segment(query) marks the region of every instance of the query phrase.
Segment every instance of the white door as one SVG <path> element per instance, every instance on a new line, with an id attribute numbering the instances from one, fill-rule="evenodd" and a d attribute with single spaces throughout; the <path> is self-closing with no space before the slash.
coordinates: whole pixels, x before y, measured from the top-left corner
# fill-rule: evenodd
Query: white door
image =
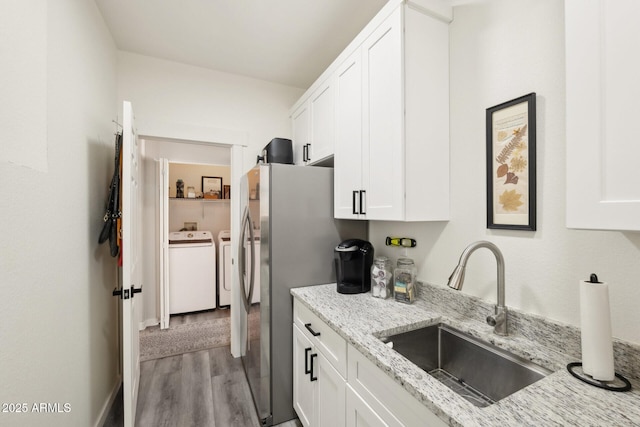
<path id="1" fill-rule="evenodd" d="M 138 311 L 142 301 L 140 297 L 134 298 L 142 289 L 140 281 L 141 271 L 139 252 L 140 245 L 139 182 L 140 150 L 134 124 L 134 119 L 131 104 L 125 100 L 123 104 L 123 165 L 121 185 L 122 189 L 122 285 L 121 294 L 122 308 L 122 331 L 124 420 L 124 427 L 133 427 L 135 421 L 137 397 L 140 373 L 138 324 L 139 320 Z"/>
<path id="2" fill-rule="evenodd" d="M 160 291 L 160 325 L 161 329 L 167 329 L 169 325 L 170 312 L 169 307 L 169 250 L 168 243 L 169 229 L 168 225 L 169 221 L 169 164 L 168 159 L 161 158 L 157 161 L 158 177 L 158 186 L 159 236 L 160 240 L 159 251 L 160 269 L 159 267 Z"/>

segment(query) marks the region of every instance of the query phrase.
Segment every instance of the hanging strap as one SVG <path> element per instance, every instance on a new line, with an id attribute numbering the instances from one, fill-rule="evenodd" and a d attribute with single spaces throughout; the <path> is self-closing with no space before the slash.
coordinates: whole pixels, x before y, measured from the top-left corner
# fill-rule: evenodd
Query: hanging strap
<path id="1" fill-rule="evenodd" d="M 110 240 L 110 252 L 113 257 L 118 256 L 119 250 L 118 245 L 117 226 L 117 222 L 121 215 L 120 206 L 120 168 L 122 153 L 122 133 L 116 134 L 115 146 L 114 173 L 111 181 L 109 195 L 106 212 L 103 218 L 104 224 L 99 237 L 99 245 Z"/>

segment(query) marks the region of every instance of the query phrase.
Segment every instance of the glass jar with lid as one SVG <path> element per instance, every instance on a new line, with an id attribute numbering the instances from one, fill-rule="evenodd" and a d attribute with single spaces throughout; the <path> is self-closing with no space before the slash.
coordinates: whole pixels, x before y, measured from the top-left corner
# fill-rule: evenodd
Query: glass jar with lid
<path id="1" fill-rule="evenodd" d="M 394 296 L 396 301 L 407 303 L 411 303 L 415 300 L 416 294 L 416 281 L 417 269 L 413 260 L 405 257 L 397 259 L 397 266 L 394 272 Z"/>
<path id="2" fill-rule="evenodd" d="M 385 256 L 379 256 L 374 259 L 371 269 L 371 293 L 373 297 L 385 299 L 389 297 L 393 294 L 392 277 L 393 277 L 391 265 L 391 261 Z"/>

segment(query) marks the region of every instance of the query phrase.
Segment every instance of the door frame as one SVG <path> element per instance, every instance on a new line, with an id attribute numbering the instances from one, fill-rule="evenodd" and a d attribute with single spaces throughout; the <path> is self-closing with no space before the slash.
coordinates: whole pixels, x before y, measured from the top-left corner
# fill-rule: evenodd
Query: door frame
<path id="1" fill-rule="evenodd" d="M 245 160 L 248 143 L 248 132 L 232 130 L 149 120 L 139 119 L 136 121 L 138 128 L 138 134 L 141 139 L 145 138 L 171 140 L 204 145 L 230 146 L 231 188 L 239 189 L 241 178 L 244 174 L 244 165 L 250 163 Z M 231 309 L 230 317 L 231 325 L 231 353 L 233 357 L 241 357 L 241 334 L 242 320 L 240 311 Z M 231 197 L 231 222 L 230 226 L 232 247 L 237 247 L 239 235 L 241 215 L 239 197 Z M 240 307 L 242 303 L 239 288 L 239 279 L 235 268 L 232 268 L 231 306 Z M 237 255 L 232 252 L 232 264 L 235 265 Z"/>

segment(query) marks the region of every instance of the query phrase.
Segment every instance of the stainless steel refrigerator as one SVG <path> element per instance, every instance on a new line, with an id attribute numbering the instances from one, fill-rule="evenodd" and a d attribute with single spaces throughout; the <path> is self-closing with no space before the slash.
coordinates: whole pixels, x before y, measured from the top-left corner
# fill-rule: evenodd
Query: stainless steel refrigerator
<path id="1" fill-rule="evenodd" d="M 290 288 L 335 282 L 334 249 L 341 241 L 350 238 L 367 238 L 367 221 L 339 220 L 333 218 L 333 168 L 272 164 L 257 165 L 243 177 L 240 193 L 243 216 L 238 261 L 243 302 L 243 336 L 242 360 L 258 415 L 263 425 L 268 426 L 294 419 L 292 373 L 292 345 L 293 303 Z M 253 263 L 259 263 L 260 303 L 251 304 L 255 281 Z M 253 243 L 260 241 L 259 250 Z"/>

